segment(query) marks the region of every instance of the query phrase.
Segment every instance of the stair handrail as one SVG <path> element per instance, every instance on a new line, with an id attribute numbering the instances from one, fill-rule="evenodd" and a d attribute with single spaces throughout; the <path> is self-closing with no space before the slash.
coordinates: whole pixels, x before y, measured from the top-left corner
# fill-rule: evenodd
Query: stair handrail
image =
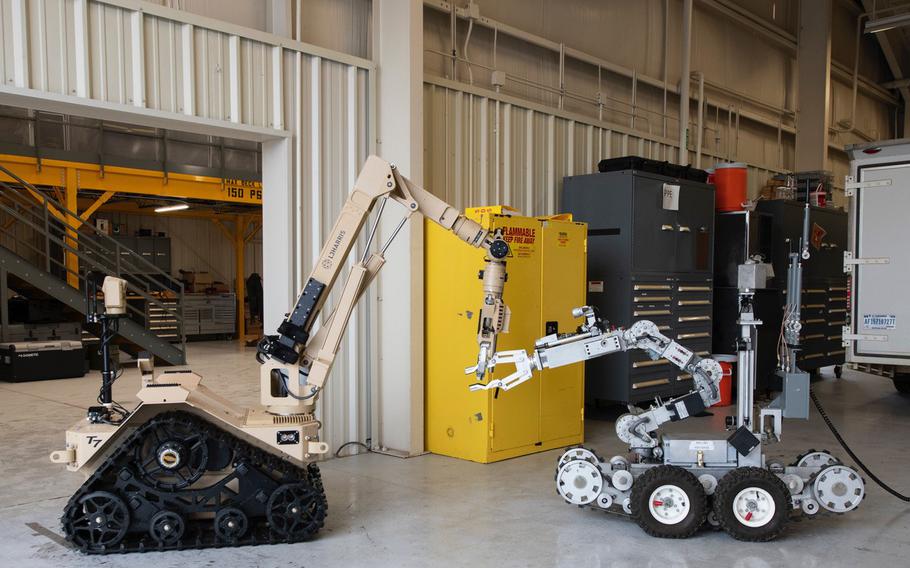
<path id="1" fill-rule="evenodd" d="M 45 256 L 48 269 L 51 261 L 61 265 L 67 273 L 74 273 L 68 267 L 52 258 L 47 243 L 52 240 L 61 246 L 63 250 L 75 255 L 89 266 L 107 271 L 113 270 L 119 276 L 129 272 L 131 279 L 144 280 L 147 287 L 159 286 L 177 294 L 177 309 L 164 304 L 128 280 L 128 287 L 151 304 L 163 310 L 176 319 L 181 347 L 185 350 L 185 337 L 183 319 L 184 288 L 183 283 L 99 230 L 78 214 L 40 191 L 34 186 L 1 164 L 0 170 L 28 190 L 43 205 L 43 215 L 30 214 L 34 217 L 39 217 L 44 221 L 45 229 L 25 218 L 24 212 L 2 207 L 9 214 L 28 224 L 39 233 L 45 235 Z M 63 236 L 69 231 L 80 233 L 75 240 L 87 250 L 94 249 L 98 259 L 90 258 L 68 243 L 69 237 L 56 237 L 50 230 L 51 222 L 60 223 Z M 1 180 L 0 185 L 7 189 L 7 194 L 18 199 L 20 207 L 23 201 L 36 209 L 38 205 L 24 197 Z M 157 282 L 138 269 L 143 264 L 159 277 L 163 277 L 165 283 Z M 88 226 L 95 236 L 90 236 L 79 230 Z M 133 311 L 147 320 L 147 315 L 134 308 Z M 114 263 L 110 262 L 107 255 L 114 252 Z M 71 224 L 71 217 L 79 222 L 78 227 Z M 81 281 L 86 280 L 81 274 L 74 274 Z M 49 215 L 52 206 L 57 215 Z M 100 243 L 109 243 L 110 248 L 106 248 Z M 124 262 L 124 255 L 131 259 Z M 13 235 L 17 243 L 21 241 Z"/>

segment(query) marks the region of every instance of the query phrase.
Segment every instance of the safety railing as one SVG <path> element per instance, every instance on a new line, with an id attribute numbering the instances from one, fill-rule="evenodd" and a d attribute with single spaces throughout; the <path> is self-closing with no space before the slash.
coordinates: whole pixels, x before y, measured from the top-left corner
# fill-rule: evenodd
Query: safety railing
<path id="1" fill-rule="evenodd" d="M 150 330 L 155 335 L 186 350 L 183 320 L 184 290 L 182 283 L 136 252 L 126 247 L 97 228 L 81 216 L 19 177 L 15 173 L 0 165 L 0 171 L 14 182 L 0 181 L 0 243 L 34 265 L 84 291 L 86 287 L 86 275 L 91 272 L 117 276 L 127 280 L 127 309 L 130 317 L 148 329 L 150 308 L 156 308 L 159 315 L 157 323 L 174 323 L 173 333 Z M 66 261 L 68 257 L 78 259 L 78 269 L 75 263 Z"/>

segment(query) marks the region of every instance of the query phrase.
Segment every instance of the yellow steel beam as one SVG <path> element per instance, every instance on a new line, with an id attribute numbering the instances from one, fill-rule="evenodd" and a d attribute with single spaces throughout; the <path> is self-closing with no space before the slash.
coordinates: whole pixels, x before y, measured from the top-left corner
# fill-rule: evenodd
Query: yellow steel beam
<path id="1" fill-rule="evenodd" d="M 262 226 L 261 220 L 254 220 L 251 224 L 251 228 L 248 234 L 244 238 L 244 243 L 247 243 L 258 233 Z"/>
<path id="2" fill-rule="evenodd" d="M 237 215 L 234 224 L 235 274 L 235 292 L 237 304 L 238 330 L 237 338 L 241 341 L 245 341 L 246 332 L 245 317 L 245 280 L 244 276 L 245 270 L 245 240 L 244 235 L 248 221 L 246 217 L 242 215 Z"/>
<path id="3" fill-rule="evenodd" d="M 81 212 L 80 216 L 83 220 L 87 220 L 103 205 L 112 197 L 117 193 L 113 191 L 107 191 L 100 196 L 88 207 Z"/>
<path id="4" fill-rule="evenodd" d="M 69 212 L 76 212 L 78 208 L 78 194 L 77 171 L 73 168 L 67 168 L 65 172 L 65 201 L 64 205 Z M 65 263 L 67 271 L 67 280 L 69 285 L 75 288 L 79 289 L 79 263 L 78 256 L 70 250 L 67 250 L 65 256 Z M 78 236 L 77 229 L 82 222 L 77 218 L 67 213 L 66 243 L 73 249 L 78 249 Z"/>
<path id="5" fill-rule="evenodd" d="M 212 218 L 211 221 L 219 228 L 229 241 L 233 242 L 234 236 L 230 230 L 224 225 L 220 219 L 216 218 Z"/>
<path id="6" fill-rule="evenodd" d="M 47 203 L 47 207 L 49 212 L 55 217 L 63 223 L 67 223 L 67 217 L 64 216 L 60 210 L 49 203 Z M 45 204 L 45 196 L 38 192 L 30 188 L 26 188 L 27 192 L 40 204 Z"/>
<path id="7" fill-rule="evenodd" d="M 181 199 L 196 199 L 262 206 L 262 187 L 260 182 L 173 173 L 115 166 L 105 166 L 102 173 L 101 165 L 48 159 L 42 159 L 39 167 L 36 159 L 28 156 L 0 155 L 0 163 L 33 185 L 66 186 L 67 170 L 76 170 L 76 187 L 81 190 L 113 191 L 133 194 Z M 0 173 L 0 181 L 15 181 L 4 174 Z"/>

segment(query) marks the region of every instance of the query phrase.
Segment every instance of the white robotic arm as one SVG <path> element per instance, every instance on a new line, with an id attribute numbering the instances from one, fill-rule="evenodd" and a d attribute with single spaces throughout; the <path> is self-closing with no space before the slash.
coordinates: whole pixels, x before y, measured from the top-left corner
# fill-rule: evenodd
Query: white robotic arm
<path id="1" fill-rule="evenodd" d="M 534 352 L 530 355 L 524 350 L 509 350 L 495 353 L 488 364 L 488 370 L 499 364 L 512 363 L 517 369 L 505 378 L 470 385 L 472 391 L 495 389 L 509 390 L 532 378 L 533 371 L 564 366 L 617 352 L 638 349 L 646 351 L 653 360 L 663 358 L 692 375 L 696 386 L 690 393 L 655 406 L 641 414 L 626 415 L 617 422 L 617 429 L 621 439 L 632 444 L 640 443 L 652 447 L 657 441 L 647 433 L 656 430 L 662 423 L 689 418 L 720 401 L 719 387 L 722 371 L 719 364 L 712 359 L 703 358 L 661 333 L 653 322 L 642 319 L 626 329 L 618 328 L 610 331 L 590 306 L 573 309 L 573 317 L 584 317 L 585 321 L 576 333 L 548 335 L 536 341 Z M 475 368 L 469 366 L 465 374 L 474 372 Z"/>
<path id="2" fill-rule="evenodd" d="M 276 335 L 265 336 L 258 346 L 257 359 L 260 363 L 261 403 L 275 414 L 290 414 L 311 411 L 317 396 L 324 386 L 341 345 L 341 341 L 355 305 L 385 263 L 385 254 L 391 242 L 412 215 L 421 215 L 455 234 L 462 242 L 486 252 L 485 267 L 482 275 L 484 296 L 479 315 L 477 376 L 480 380 L 485 374 L 489 358 L 495 353 L 497 334 L 508 331 L 509 309 L 502 300 L 509 246 L 498 233 L 490 231 L 404 176 L 391 164 L 375 156 L 369 156 L 295 304 L 278 327 Z M 333 311 L 322 319 L 321 326 L 316 325 L 327 298 L 334 287 L 359 236 L 364 232 L 369 215 L 374 211 L 377 217 L 368 230 L 364 255 L 351 266 Z M 404 207 L 404 214 L 397 227 L 376 252 L 369 252 L 377 232 L 378 220 L 390 200 Z"/>

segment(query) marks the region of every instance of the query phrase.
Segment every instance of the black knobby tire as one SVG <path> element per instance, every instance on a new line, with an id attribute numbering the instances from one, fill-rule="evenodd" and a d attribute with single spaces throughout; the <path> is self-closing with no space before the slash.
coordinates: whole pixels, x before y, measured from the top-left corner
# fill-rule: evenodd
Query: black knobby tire
<path id="1" fill-rule="evenodd" d="M 676 466 L 662 465 L 650 468 L 635 480 L 632 487 L 630 503 L 632 519 L 650 536 L 662 538 L 687 538 L 696 532 L 706 520 L 707 509 L 707 496 L 701 483 L 691 472 Z M 667 485 L 676 487 L 685 494 L 689 509 L 684 518 L 673 524 L 666 524 L 662 522 L 651 513 L 651 499 L 656 490 Z"/>
<path id="2" fill-rule="evenodd" d="M 271 530 L 283 538 L 289 538 L 296 541 L 310 538 L 318 532 L 324 524 L 325 512 L 319 494 L 315 488 L 305 483 L 291 483 L 282 485 L 273 492 L 266 505 L 266 514 Z"/>
<path id="3" fill-rule="evenodd" d="M 720 481 L 714 495 L 714 513 L 724 531 L 737 540 L 751 542 L 766 542 L 777 538 L 784 530 L 792 509 L 792 503 L 789 490 L 781 479 L 766 469 L 755 467 L 741 467 L 730 471 Z M 734 510 L 734 501 L 740 493 L 753 488 L 762 490 L 773 499 L 775 509 L 770 519 L 760 526 L 749 526 L 740 521 Z"/>
<path id="4" fill-rule="evenodd" d="M 113 493 L 106 491 L 97 491 L 86 494 L 79 499 L 79 507 L 71 510 L 64 517 L 64 530 L 67 539 L 83 550 L 94 552 L 116 549 L 126 536 L 130 521 L 129 509 L 123 500 Z"/>

